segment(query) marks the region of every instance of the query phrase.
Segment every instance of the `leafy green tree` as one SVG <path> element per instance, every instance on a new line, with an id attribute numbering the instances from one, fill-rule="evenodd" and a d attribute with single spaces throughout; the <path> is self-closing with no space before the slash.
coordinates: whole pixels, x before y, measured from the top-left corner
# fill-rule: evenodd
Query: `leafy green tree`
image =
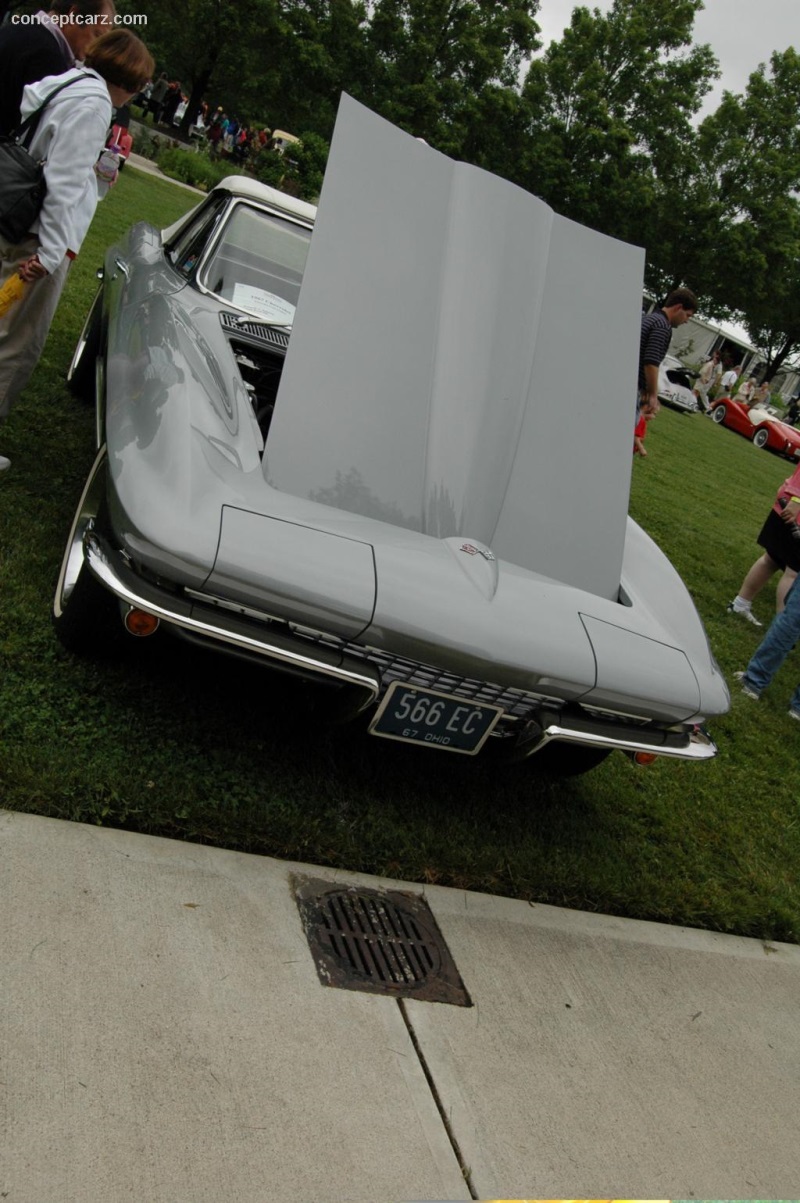
<path id="1" fill-rule="evenodd" d="M 272 150 L 261 151 L 248 165 L 260 181 L 316 204 L 320 194 L 329 148 L 327 141 L 312 132 L 306 132 L 285 154 Z"/>
<path id="2" fill-rule="evenodd" d="M 275 39 L 279 18 L 277 0 L 184 0 L 180 5 L 157 3 L 143 4 L 142 0 L 117 0 L 118 12 L 146 12 L 148 25 L 138 30 L 156 59 L 158 69 L 180 80 L 189 97 L 181 129 L 185 132 L 203 100 L 211 102 L 217 99 L 232 108 L 240 102 L 244 91 L 242 84 L 257 75 L 267 81 L 275 69 L 269 47 Z"/>
<path id="3" fill-rule="evenodd" d="M 647 238 L 648 254 L 658 258 L 656 243 L 649 240 L 658 230 L 661 216 L 673 206 L 682 212 L 681 193 L 668 186 L 676 171 L 688 172 L 687 148 L 694 142 L 692 120 L 719 69 L 709 47 L 692 45 L 693 22 L 703 0 L 615 0 L 609 13 L 577 7 L 563 38 L 532 63 L 522 90 L 529 113 L 529 139 L 520 164 L 519 182 L 548 201 L 559 212 L 618 237 L 640 242 Z"/>
<path id="4" fill-rule="evenodd" d="M 258 152 L 248 160 L 248 169 L 254 174 L 257 179 L 271 187 L 280 188 L 287 171 L 287 165 L 282 154 L 276 150 L 265 149 Z"/>
<path id="5" fill-rule="evenodd" d="M 702 123 L 699 133 L 699 158 L 714 189 L 718 218 L 706 265 L 709 288 L 718 307 L 741 318 L 753 342 L 767 352 L 769 376 L 778 370 L 800 346 L 800 311 L 797 302 L 800 279 L 800 131 L 800 55 L 792 48 L 772 54 L 769 69 L 763 64 L 750 76 L 744 95 L 725 94 L 717 110 Z"/>
<path id="6" fill-rule="evenodd" d="M 299 196 L 313 202 L 319 198 L 329 151 L 329 145 L 324 139 L 309 130 L 302 134 L 299 142 L 292 155 L 299 184 Z"/>
<path id="7" fill-rule="evenodd" d="M 372 74 L 371 55 L 367 45 L 367 8 L 360 0 L 279 0 L 279 19 L 271 52 L 278 72 L 268 88 L 261 90 L 261 98 L 274 118 L 270 123 L 293 132 L 305 130 L 327 139 L 331 136 L 341 91 L 363 98 Z"/>
<path id="8" fill-rule="evenodd" d="M 369 24 L 368 45 L 373 55 L 373 76 L 362 97 L 385 117 L 447 153 L 461 154 L 485 90 L 514 89 L 523 58 L 536 48 L 538 28 L 534 19 L 540 0 L 509 0 L 504 4 L 487 0 L 375 0 Z"/>
<path id="9" fill-rule="evenodd" d="M 203 98 L 244 120 L 305 133 L 290 162 L 266 157 L 255 168 L 263 177 L 310 197 L 317 194 L 340 93 L 345 90 L 397 124 L 445 151 L 512 179 L 548 201 L 557 211 L 605 232 L 647 247 L 646 283 L 657 296 L 680 282 L 696 289 L 708 314 L 741 318 L 776 370 L 800 343 L 800 327 L 795 314 L 800 257 L 800 130 L 800 60 L 794 49 L 773 55 L 770 66 L 754 73 L 743 96 L 726 95 L 715 113 L 696 128 L 696 114 L 719 69 L 709 47 L 693 45 L 693 22 L 703 0 L 614 0 L 609 12 L 578 6 L 561 40 L 531 62 L 522 87 L 518 81 L 526 58 L 537 48 L 536 0 L 235 0 L 188 0 L 179 8 L 143 1 L 150 22 L 143 34 L 162 67 L 191 90 L 185 125 Z M 121 12 L 142 12 L 143 0 L 117 0 Z"/>
<path id="10" fill-rule="evenodd" d="M 148 0 L 117 0 L 121 12 L 146 12 L 149 24 L 140 31 L 157 60 L 158 69 L 180 79 L 190 95 L 182 128 L 185 132 L 202 99 L 223 106 L 227 112 L 248 124 L 283 128 L 293 132 L 301 128 L 329 138 L 334 123 L 338 99 L 342 89 L 364 96 L 372 74 L 366 36 L 366 6 L 359 0 L 234 0 L 187 0 L 178 7 Z"/>

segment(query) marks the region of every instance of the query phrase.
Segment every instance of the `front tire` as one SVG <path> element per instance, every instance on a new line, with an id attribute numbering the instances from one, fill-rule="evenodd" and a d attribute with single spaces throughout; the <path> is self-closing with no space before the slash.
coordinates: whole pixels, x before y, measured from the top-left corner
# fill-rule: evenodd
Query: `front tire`
<path id="1" fill-rule="evenodd" d="M 560 778 L 576 777 L 591 771 L 602 763 L 611 753 L 613 749 L 573 743 L 565 741 L 551 741 L 538 751 L 525 756 L 524 746 L 515 746 L 512 740 L 489 740 L 486 752 L 501 767 L 513 767 L 516 772 L 532 773 L 537 776 Z"/>
<path id="2" fill-rule="evenodd" d="M 65 648 L 79 654 L 98 654 L 112 650 L 122 640 L 123 632 L 117 600 L 101 586 L 86 565 L 83 548 L 84 534 L 98 524 L 104 509 L 107 471 L 107 454 L 104 446 L 96 457 L 76 510 L 61 565 L 53 604 L 52 617 L 56 636 Z"/>
<path id="3" fill-rule="evenodd" d="M 532 755 L 527 763 L 538 774 L 562 778 L 576 777 L 591 771 L 602 763 L 611 753 L 612 749 L 557 741 L 553 741 L 545 746 L 541 751 Z"/>
<path id="4" fill-rule="evenodd" d="M 755 430 L 752 440 L 755 446 L 762 449 L 766 447 L 770 433 L 764 429 Z"/>
<path id="5" fill-rule="evenodd" d="M 96 369 L 96 361 L 101 352 L 102 338 L 103 292 L 102 286 L 96 294 L 87 316 L 67 373 L 67 384 L 72 393 L 84 400 L 91 402 L 95 400 Z"/>

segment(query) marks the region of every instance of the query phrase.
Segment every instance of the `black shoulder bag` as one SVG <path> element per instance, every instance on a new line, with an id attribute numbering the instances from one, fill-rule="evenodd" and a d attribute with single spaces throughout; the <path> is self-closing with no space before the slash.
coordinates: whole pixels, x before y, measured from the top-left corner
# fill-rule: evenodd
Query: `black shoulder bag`
<path id="1" fill-rule="evenodd" d="M 17 243 L 29 232 L 42 207 L 46 193 L 46 182 L 44 176 L 44 162 L 34 158 L 28 150 L 39 124 L 42 114 L 49 103 L 60 92 L 85 75 L 81 74 L 53 89 L 38 108 L 34 111 L 10 134 L 0 138 L 0 234 L 11 243 Z"/>

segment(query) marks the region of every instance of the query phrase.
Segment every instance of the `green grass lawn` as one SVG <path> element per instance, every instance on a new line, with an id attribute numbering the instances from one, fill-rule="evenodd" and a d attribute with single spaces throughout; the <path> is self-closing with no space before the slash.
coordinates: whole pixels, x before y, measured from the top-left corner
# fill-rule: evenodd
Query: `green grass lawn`
<path id="1" fill-rule="evenodd" d="M 274 675 L 163 640 L 120 662 L 91 662 L 70 656 L 55 640 L 48 615 L 63 544 L 93 452 L 93 415 L 64 388 L 64 372 L 94 290 L 104 248 L 137 218 L 166 225 L 196 201 L 195 195 L 128 168 L 103 204 L 70 278 L 50 341 L 24 400 L 0 433 L 0 450 L 13 460 L 0 482 L 0 798 L 7 808 L 154 833 L 406 879 L 483 890 L 559 905 L 792 941 L 800 939 L 800 834 L 797 773 L 798 726 L 786 714 L 800 659 L 791 659 L 761 703 L 751 702 L 734 690 L 732 712 L 711 727 L 721 751 L 710 765 L 663 761 L 642 770 L 617 753 L 585 778 L 561 783 L 537 779 L 527 764 L 504 770 L 489 762 L 408 749 L 366 737 L 362 727 L 320 728 L 306 696 Z M 789 466 L 704 418 L 665 411 L 647 429 L 648 458 L 633 464 L 632 513 L 672 558 L 693 593 L 718 660 L 728 677 L 746 663 L 760 632 L 723 610 L 758 551 L 754 537 Z M 768 623 L 775 595 L 769 589 L 756 602 L 756 612 Z"/>

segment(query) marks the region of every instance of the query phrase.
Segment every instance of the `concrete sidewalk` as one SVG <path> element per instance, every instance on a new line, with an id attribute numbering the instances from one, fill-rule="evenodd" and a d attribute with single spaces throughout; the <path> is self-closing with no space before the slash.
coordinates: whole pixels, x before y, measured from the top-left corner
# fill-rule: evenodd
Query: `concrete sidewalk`
<path id="1" fill-rule="evenodd" d="M 429 1200 L 501 1197 L 792 1198 L 800 1179 L 796 1116 L 800 1110 L 800 948 L 562 910 L 434 887 L 424 890 L 474 1003 L 470 1009 L 328 988 L 320 983 L 288 881 L 292 870 L 338 882 L 423 892 L 423 888 L 123 832 L 0 811 L 2 1024 L 0 1196 L 14 1203 L 110 1203 L 133 1198 L 153 1203 Z"/>

